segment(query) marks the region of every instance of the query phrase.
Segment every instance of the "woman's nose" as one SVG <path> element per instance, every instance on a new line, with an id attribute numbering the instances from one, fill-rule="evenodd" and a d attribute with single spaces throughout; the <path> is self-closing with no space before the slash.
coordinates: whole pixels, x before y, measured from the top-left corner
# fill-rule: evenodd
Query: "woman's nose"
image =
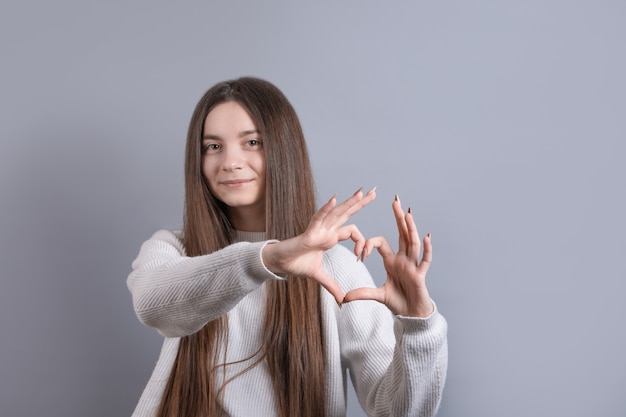
<path id="1" fill-rule="evenodd" d="M 243 164 L 243 158 L 241 154 L 238 150 L 226 150 L 224 155 L 224 159 L 222 165 L 222 169 L 226 171 L 230 171 L 242 168 Z"/>

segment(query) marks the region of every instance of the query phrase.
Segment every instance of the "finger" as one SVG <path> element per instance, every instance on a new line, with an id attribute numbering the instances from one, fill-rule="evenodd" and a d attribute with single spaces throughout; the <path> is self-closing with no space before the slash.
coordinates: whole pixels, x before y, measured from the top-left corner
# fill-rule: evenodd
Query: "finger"
<path id="1" fill-rule="evenodd" d="M 337 282 L 330 276 L 323 272 L 322 271 L 319 275 L 312 278 L 319 283 L 323 287 L 333 296 L 338 304 L 341 305 L 344 299 L 344 295 L 343 291 Z"/>
<path id="2" fill-rule="evenodd" d="M 406 253 L 407 244 L 408 238 L 408 233 L 405 216 L 403 211 L 401 205 L 398 195 L 396 195 L 393 204 L 392 202 L 392 207 L 396 221 L 397 226 L 399 235 L 399 253 Z"/>
<path id="3" fill-rule="evenodd" d="M 311 219 L 310 223 L 315 224 L 320 224 L 328 214 L 335 207 L 336 203 L 336 194 L 331 197 L 331 199 L 315 212 Z"/>
<path id="4" fill-rule="evenodd" d="M 384 304 L 384 292 L 383 288 L 358 288 L 348 292 L 345 296 L 343 302 L 344 304 L 352 301 L 361 300 L 371 300 L 379 302 Z"/>
<path id="5" fill-rule="evenodd" d="M 375 248 L 383 258 L 394 255 L 393 249 L 387 240 L 384 236 L 376 236 L 365 241 L 365 245 L 363 250 L 362 259 L 363 260 L 372 253 Z"/>
<path id="6" fill-rule="evenodd" d="M 343 202 L 339 204 L 330 212 L 329 212 L 324 220 L 328 227 L 343 225 L 348 219 L 376 198 L 375 187 L 363 195 L 361 188 L 355 194 Z"/>
<path id="7" fill-rule="evenodd" d="M 348 210 L 348 208 L 359 202 L 363 197 L 363 187 L 361 187 L 351 196 L 347 199 L 340 203 L 335 207 L 330 215 L 335 218 L 340 216 Z"/>
<path id="8" fill-rule="evenodd" d="M 350 224 L 341 227 L 337 231 L 338 241 L 344 241 L 350 239 L 355 243 L 354 252 L 358 259 L 361 255 L 365 244 L 365 238 L 358 228 L 355 224 Z"/>
<path id="9" fill-rule="evenodd" d="M 407 257 L 417 263 L 419 259 L 420 249 L 421 248 L 419 235 L 410 207 L 408 212 L 405 216 L 405 221 L 407 228 L 407 235 L 408 239 L 407 243 L 406 252 Z"/>
<path id="10" fill-rule="evenodd" d="M 426 274 L 431 264 L 432 260 L 432 248 L 431 235 L 429 232 L 425 238 L 424 236 L 424 250 L 421 262 L 419 263 L 418 268 L 421 273 Z"/>
<path id="11" fill-rule="evenodd" d="M 376 197 L 376 185 L 366 193 L 354 204 L 348 207 L 346 211 L 344 212 L 344 216 L 348 215 L 348 218 L 356 213 L 373 201 Z"/>

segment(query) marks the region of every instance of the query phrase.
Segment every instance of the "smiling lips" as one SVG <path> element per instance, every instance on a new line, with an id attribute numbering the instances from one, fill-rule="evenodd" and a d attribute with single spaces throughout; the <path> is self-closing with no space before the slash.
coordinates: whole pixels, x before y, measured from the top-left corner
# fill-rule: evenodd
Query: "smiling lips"
<path id="1" fill-rule="evenodd" d="M 236 180 L 220 181 L 219 183 L 229 188 L 237 188 L 242 187 L 247 184 L 253 181 L 252 179 L 240 179 Z"/>

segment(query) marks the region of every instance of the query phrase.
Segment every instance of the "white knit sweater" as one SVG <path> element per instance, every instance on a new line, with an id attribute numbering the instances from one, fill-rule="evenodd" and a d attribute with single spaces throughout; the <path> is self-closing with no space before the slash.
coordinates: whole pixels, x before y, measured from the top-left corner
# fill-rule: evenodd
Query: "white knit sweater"
<path id="1" fill-rule="evenodd" d="M 188 258 L 177 233 L 161 230 L 143 244 L 127 282 L 132 295 L 135 310 L 140 321 L 158 330 L 165 338 L 157 364 L 132 417 L 151 417 L 155 414 L 177 353 L 179 338 L 196 332 L 208 322 L 227 313 L 229 318 L 229 333 L 226 362 L 232 362 L 251 357 L 260 347 L 263 323 L 265 298 L 263 282 L 279 278 L 265 267 L 261 258 L 261 249 L 266 243 L 264 233 L 238 232 L 237 242 L 212 254 Z M 412 318 L 392 315 L 384 305 L 371 301 L 354 301 L 339 308 L 334 298 L 326 291 L 322 291 L 322 312 L 325 334 L 326 364 L 327 416 L 337 417 L 346 415 L 346 369 L 348 369 L 360 403 L 368 416 L 434 416 L 440 402 L 447 368 L 447 323 L 437 311 L 427 318 Z M 276 412 L 271 380 L 265 364 L 261 363 L 250 371 L 236 378 L 226 386 L 223 408 L 231 416 L 275 416 Z M 346 292 L 351 289 L 374 285 L 369 273 L 353 254 L 340 244 L 325 253 L 324 267 Z M 239 364 L 226 366 L 227 377 L 235 374 L 251 363 L 246 361 Z"/>

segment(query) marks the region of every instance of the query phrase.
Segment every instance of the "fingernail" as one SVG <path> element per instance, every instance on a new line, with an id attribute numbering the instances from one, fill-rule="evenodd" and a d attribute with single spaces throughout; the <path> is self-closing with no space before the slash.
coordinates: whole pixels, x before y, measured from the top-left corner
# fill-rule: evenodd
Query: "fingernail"
<path id="1" fill-rule="evenodd" d="M 364 187 L 360 187 L 354 194 L 356 195 L 357 194 L 361 192 L 362 192 L 362 191 Z"/>
<path id="2" fill-rule="evenodd" d="M 412 212 L 411 207 L 408 208 L 408 213 L 411 214 Z"/>
<path id="3" fill-rule="evenodd" d="M 361 253 L 361 261 L 362 263 L 367 255 L 366 252 L 367 254 L 367 249 L 368 248 L 364 247 Z"/>
<path id="4" fill-rule="evenodd" d="M 395 194 L 394 202 L 395 201 L 399 201 L 399 199 L 398 194 Z"/>
<path id="5" fill-rule="evenodd" d="M 366 195 L 370 195 L 370 194 L 374 193 L 377 187 L 378 186 L 374 186 L 371 190 L 368 191 Z"/>
<path id="6" fill-rule="evenodd" d="M 433 239 L 431 238 L 431 234 L 430 231 L 427 235 L 427 236 L 429 239 L 429 240 Z"/>
<path id="7" fill-rule="evenodd" d="M 359 261 L 362 256 L 363 250 L 360 251 L 362 252 L 358 252 L 360 253 L 356 255 L 356 261 L 359 262 Z"/>
<path id="8" fill-rule="evenodd" d="M 329 202 L 333 201 L 336 197 L 337 195 L 338 194 L 334 194 L 329 200 Z"/>

